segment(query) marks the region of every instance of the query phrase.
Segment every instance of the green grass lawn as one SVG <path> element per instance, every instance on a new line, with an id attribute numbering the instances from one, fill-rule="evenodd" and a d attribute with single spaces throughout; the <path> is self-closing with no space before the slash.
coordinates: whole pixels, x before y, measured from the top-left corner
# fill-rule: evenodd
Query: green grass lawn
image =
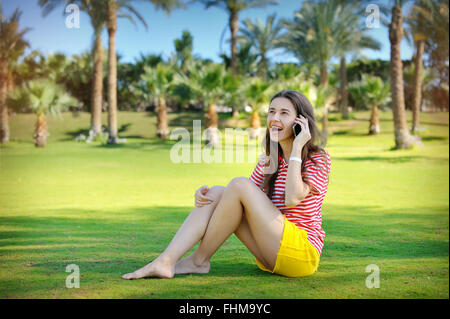
<path id="1" fill-rule="evenodd" d="M 69 113 L 48 120 L 50 135 L 47 147 L 38 150 L 31 142 L 35 117 L 31 115 L 15 115 L 11 121 L 11 143 L 1 149 L 0 208 L 0 298 L 449 298 L 449 113 L 422 114 L 422 147 L 394 151 L 392 112 L 380 112 L 382 133 L 377 136 L 367 136 L 369 112 L 356 113 L 351 120 L 341 121 L 337 114 L 330 114 L 330 138 L 327 148 L 333 161 L 328 192 L 323 205 L 323 227 L 327 234 L 318 273 L 306 278 L 286 278 L 260 271 L 251 255 L 235 236 L 231 236 L 211 260 L 211 272 L 206 275 L 183 275 L 170 279 L 122 280 L 121 275 L 144 265 L 156 257 L 166 246 L 192 208 L 194 191 L 201 185 L 227 184 L 235 176 L 249 176 L 255 164 L 175 164 L 170 161 L 169 154 L 173 141 L 162 143 L 155 139 L 155 118 L 151 114 L 119 112 L 120 136 L 128 138 L 125 144 L 114 146 L 76 142 L 72 139 L 89 127 L 89 115 L 83 113 L 76 117 Z M 73 263 L 80 267 L 80 289 L 66 289 L 66 266 Z M 366 265 L 376 264 L 380 270 L 380 288 L 366 288 Z M 183 113 L 170 116 L 171 125 L 190 127 L 197 114 Z"/>

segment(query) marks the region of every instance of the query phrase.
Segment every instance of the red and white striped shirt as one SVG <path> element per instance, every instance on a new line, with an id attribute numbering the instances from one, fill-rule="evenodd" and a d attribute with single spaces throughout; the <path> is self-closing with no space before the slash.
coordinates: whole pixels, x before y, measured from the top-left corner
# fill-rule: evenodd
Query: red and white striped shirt
<path id="1" fill-rule="evenodd" d="M 301 173 L 302 179 L 305 183 L 309 182 L 312 187 L 310 193 L 295 207 L 286 207 L 284 198 L 285 190 L 285 181 L 288 169 L 288 164 L 280 155 L 279 160 L 278 175 L 275 182 L 272 200 L 273 204 L 285 215 L 288 220 L 292 222 L 298 227 L 306 231 L 308 235 L 307 237 L 309 241 L 317 250 L 320 256 L 322 250 L 325 233 L 322 227 L 322 220 L 321 211 L 323 200 L 327 192 L 328 182 L 328 175 L 331 170 L 331 159 L 329 154 L 325 149 L 325 153 L 318 152 L 310 155 L 317 162 L 316 166 L 311 159 L 306 159 L 304 171 Z M 263 185 L 264 182 L 263 163 L 259 161 L 250 178 L 261 190 L 265 192 Z"/>

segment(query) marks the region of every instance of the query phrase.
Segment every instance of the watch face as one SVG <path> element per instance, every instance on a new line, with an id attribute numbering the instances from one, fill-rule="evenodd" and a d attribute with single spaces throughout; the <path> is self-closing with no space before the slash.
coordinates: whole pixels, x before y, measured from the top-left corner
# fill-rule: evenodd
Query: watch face
<path id="1" fill-rule="evenodd" d="M 297 136 L 301 131 L 301 126 L 299 124 L 295 124 L 293 127 L 294 135 Z"/>

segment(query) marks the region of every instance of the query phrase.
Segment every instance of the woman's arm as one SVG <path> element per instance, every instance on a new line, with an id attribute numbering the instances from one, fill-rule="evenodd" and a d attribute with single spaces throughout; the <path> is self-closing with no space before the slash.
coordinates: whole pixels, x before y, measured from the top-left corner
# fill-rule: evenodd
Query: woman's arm
<path id="1" fill-rule="evenodd" d="M 308 184 L 304 183 L 301 177 L 301 167 L 302 163 L 294 160 L 289 161 L 287 176 L 286 175 L 285 194 L 285 205 L 288 207 L 294 207 L 300 203 L 310 192 L 310 188 Z M 291 154 L 291 157 L 301 158 L 301 151 L 303 146 L 298 147 L 294 144 Z"/>
<path id="2" fill-rule="evenodd" d="M 304 183 L 301 177 L 301 162 L 293 160 L 289 160 L 288 172 L 287 172 L 285 188 L 285 205 L 288 207 L 293 207 L 299 204 L 310 192 L 310 188 L 308 184 Z M 299 135 L 295 137 L 290 157 L 296 157 L 301 159 L 302 150 L 307 141 L 311 138 L 308 122 L 306 118 L 300 115 L 294 122 L 300 125 L 302 129 Z"/>

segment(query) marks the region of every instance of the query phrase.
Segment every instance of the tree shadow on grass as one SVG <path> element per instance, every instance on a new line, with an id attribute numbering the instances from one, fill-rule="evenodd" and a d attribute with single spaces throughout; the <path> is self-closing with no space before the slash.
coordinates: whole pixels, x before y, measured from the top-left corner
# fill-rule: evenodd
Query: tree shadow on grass
<path id="1" fill-rule="evenodd" d="M 333 157 L 333 160 L 344 161 L 354 161 L 358 162 L 362 161 L 366 161 L 383 162 L 395 164 L 409 162 L 417 160 L 430 160 L 448 162 L 448 159 L 444 158 L 439 158 L 423 156 L 418 156 L 412 155 L 410 156 L 398 156 L 394 157 L 372 156 L 355 156 Z"/>
<path id="2" fill-rule="evenodd" d="M 59 141 L 72 141 L 78 136 L 83 135 L 88 138 L 89 134 L 90 128 L 86 128 L 84 129 L 77 129 L 79 130 L 65 132 L 66 138 L 59 139 Z M 118 129 L 118 134 L 121 135 L 124 133 L 129 130 L 129 129 L 132 125 L 132 123 L 126 123 L 121 125 Z M 130 138 L 134 136 L 120 136 L 123 137 L 128 137 Z M 141 136 L 137 136 L 139 137 L 134 137 L 137 138 L 141 138 Z"/>
<path id="3" fill-rule="evenodd" d="M 332 136 L 351 136 L 355 137 L 356 136 L 358 137 L 371 136 L 371 135 L 365 132 L 355 132 L 351 130 L 338 130 L 340 131 L 336 131 L 332 132 Z"/>
<path id="4" fill-rule="evenodd" d="M 23 267 L 20 282 L 11 277 L 0 278 L 0 286 L 4 287 L 2 295 L 14 296 L 27 284 L 27 291 L 41 291 L 49 288 L 49 283 L 43 283 L 35 278 L 55 278 L 60 281 L 66 277 L 65 268 L 68 264 L 74 263 L 78 265 L 85 276 L 84 284 L 98 285 L 99 280 L 119 279 L 122 274 L 132 271 L 143 266 L 158 256 L 166 247 L 193 207 L 165 207 L 156 206 L 145 208 L 132 208 L 121 211 L 100 211 L 77 209 L 46 210 L 45 216 L 17 216 L 0 216 L 0 224 L 5 230 L 0 231 L 0 260 L 5 271 Z M 406 207 L 402 209 L 383 209 L 373 206 L 350 206 L 327 204 L 323 207 L 323 227 L 327 234 L 321 262 L 342 260 L 342 268 L 347 261 L 365 257 L 378 259 L 448 258 L 448 206 L 441 209 L 426 207 Z M 232 281 L 273 279 L 272 275 L 257 268 L 253 255 L 234 237 L 227 240 L 211 261 L 212 267 L 210 274 L 201 276 L 228 278 Z M 177 286 L 173 291 L 159 292 L 153 297 L 174 296 L 181 287 Z M 232 294 L 233 284 L 221 284 L 220 290 L 226 295 Z M 177 276 L 186 279 L 189 275 Z M 146 297 L 139 294 L 133 297 Z"/>
<path id="5" fill-rule="evenodd" d="M 448 257 L 449 242 L 444 238 L 448 236 L 448 206 L 441 209 L 422 207 L 406 207 L 402 209 L 383 209 L 382 207 L 356 206 L 347 207 L 328 204 L 322 208 L 323 222 L 323 227 L 328 236 L 325 239 L 325 246 L 323 256 L 358 257 L 399 258 Z"/>
<path id="6" fill-rule="evenodd" d="M 423 136 L 425 137 L 421 137 L 421 140 L 425 142 L 426 141 L 448 141 L 448 137 L 438 136 Z"/>
<path id="7" fill-rule="evenodd" d="M 420 124 L 423 125 L 421 124 L 428 125 L 443 126 L 449 126 L 449 123 L 435 122 L 422 122 L 421 120 Z"/>
<path id="8" fill-rule="evenodd" d="M 169 150 L 177 141 L 167 139 L 163 141 L 157 138 L 150 138 L 150 139 L 139 137 L 135 137 L 131 136 L 128 138 L 136 138 L 140 141 L 129 141 L 121 142 L 117 144 L 96 144 L 92 147 L 103 149 L 143 149 L 147 148 L 150 150 Z"/>
<path id="9" fill-rule="evenodd" d="M 47 251 L 58 255 L 69 250 L 75 250 L 82 255 L 89 252 L 96 253 L 105 252 L 105 245 L 110 245 L 111 250 L 126 253 L 135 247 L 136 251 L 159 252 L 164 249 L 189 213 L 192 207 L 158 207 L 128 209 L 121 212 L 100 212 L 76 209 L 47 211 L 52 217 L 6 216 L 0 217 L 0 225 L 23 230 L 1 230 L 0 235 L 2 252 L 15 253 L 39 251 Z M 379 207 L 361 206 L 342 206 L 327 204 L 323 208 L 323 226 L 328 235 L 349 238 L 343 244 L 351 245 L 356 242 L 358 247 L 365 249 L 370 241 L 374 241 L 377 249 L 375 253 L 382 257 L 386 257 L 386 252 L 396 257 L 402 256 L 408 246 L 416 247 L 419 242 L 429 248 L 416 250 L 410 257 L 448 256 L 448 242 L 421 238 L 419 234 L 448 230 L 448 207 L 436 212 L 436 207 L 431 214 L 428 207 L 410 207 L 402 209 L 391 209 L 383 210 Z M 69 215 L 82 217 L 57 217 L 60 212 L 65 216 Z M 241 242 L 233 241 L 230 247 L 236 244 Z M 379 247 L 377 243 L 384 244 Z M 100 214 L 100 218 L 95 217 Z M 446 250 L 441 249 L 446 246 Z"/>

